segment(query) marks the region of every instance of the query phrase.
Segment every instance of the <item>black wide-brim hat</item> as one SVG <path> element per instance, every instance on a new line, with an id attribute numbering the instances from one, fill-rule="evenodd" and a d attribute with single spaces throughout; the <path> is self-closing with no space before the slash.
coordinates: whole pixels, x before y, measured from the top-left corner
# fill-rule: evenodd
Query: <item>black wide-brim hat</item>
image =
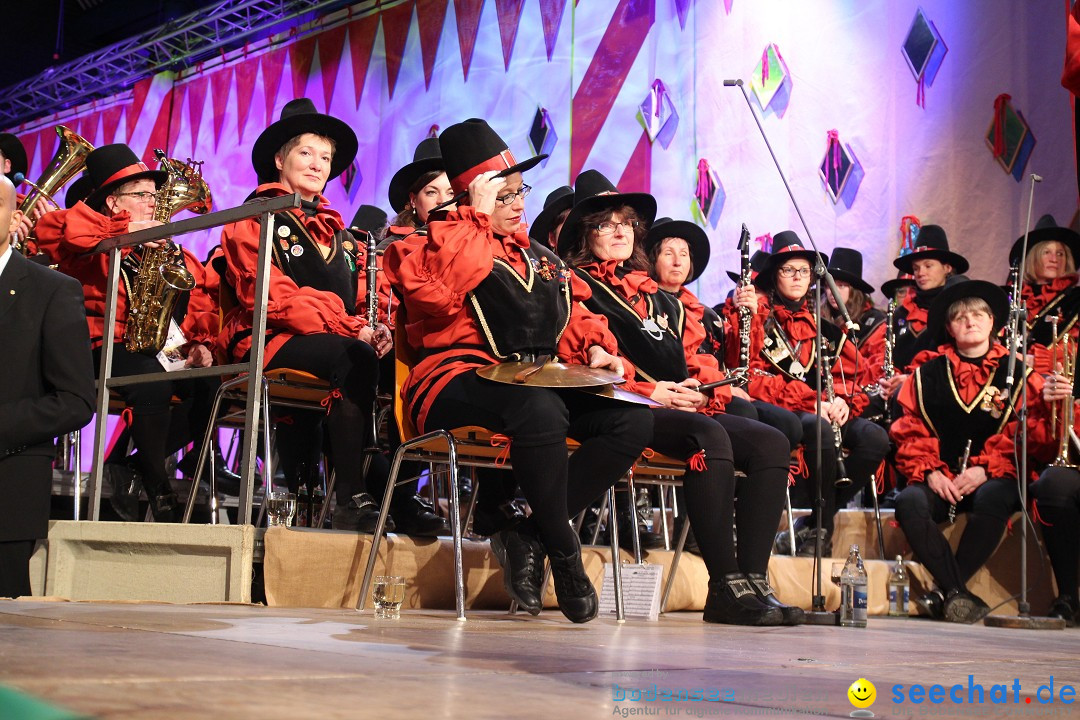
<path id="1" fill-rule="evenodd" d="M 1080 262 L 1080 235 L 1071 229 L 1059 225 L 1051 214 L 1044 214 L 1038 221 L 1028 235 L 1028 250 L 1029 254 L 1036 243 L 1048 241 L 1057 241 L 1069 248 L 1072 254 L 1074 263 Z M 1024 237 L 1022 234 L 1014 243 L 1010 251 L 1009 258 L 1010 266 L 1014 265 L 1019 262 L 1024 242 Z"/>
<path id="2" fill-rule="evenodd" d="M 386 228 L 388 217 L 386 212 L 380 208 L 372 205 L 362 204 L 357 209 L 349 226 L 351 228 L 356 228 L 364 231 L 370 234 L 379 234 Z"/>
<path id="3" fill-rule="evenodd" d="M 770 254 L 760 249 L 754 252 L 750 257 L 751 277 L 751 283 L 759 275 Z M 737 284 L 742 280 L 739 272 L 727 271 L 726 274 L 731 280 Z"/>
<path id="4" fill-rule="evenodd" d="M 862 278 L 863 262 L 862 254 L 858 250 L 842 247 L 835 247 L 829 262 L 828 269 L 836 281 L 846 282 L 853 287 L 868 295 L 874 292 L 874 288 Z"/>
<path id="5" fill-rule="evenodd" d="M 505 177 L 514 173 L 527 171 L 549 156 L 543 154 L 518 162 L 502 139 L 484 119 L 472 118 L 448 127 L 439 135 L 439 144 L 445 170 L 453 191 L 457 195 L 466 192 L 470 183 L 480 174 L 490 171 L 498 171 L 496 177 Z"/>
<path id="6" fill-rule="evenodd" d="M 705 231 L 697 224 L 689 221 L 675 220 L 665 217 L 656 220 L 649 229 L 644 242 L 644 251 L 649 253 L 664 240 L 670 238 L 680 238 L 686 241 L 690 251 L 693 270 L 693 274 L 687 278 L 686 283 L 690 283 L 699 278 L 708 264 L 711 253 L 711 249 L 709 239 Z"/>
<path id="7" fill-rule="evenodd" d="M 574 189 L 569 186 L 560 186 L 554 190 L 545 198 L 544 207 L 529 226 L 529 237 L 547 247 L 549 242 L 549 235 L 554 228 L 558 216 L 563 212 L 573 207 L 574 201 Z"/>
<path id="8" fill-rule="evenodd" d="M 355 133 L 344 121 L 317 111 L 313 102 L 307 98 L 297 98 L 286 103 L 281 112 L 280 119 L 269 126 L 259 135 L 252 148 L 252 164 L 260 183 L 276 182 L 280 175 L 275 162 L 275 154 L 292 138 L 309 133 L 333 139 L 335 146 L 328 182 L 341 174 L 354 161 L 358 148 L 358 141 Z"/>
<path id="9" fill-rule="evenodd" d="M 775 271 L 786 261 L 793 258 L 804 258 L 809 262 L 812 271 L 816 263 L 816 258 L 820 257 L 822 263 L 828 264 L 828 256 L 805 248 L 801 239 L 794 231 L 786 230 L 780 232 L 773 236 L 772 251 L 765 261 L 762 269 L 753 282 L 759 289 L 766 290 L 773 288 Z M 817 277 L 812 272 L 811 280 L 811 286 Z"/>
<path id="10" fill-rule="evenodd" d="M 948 239 L 944 229 L 936 225 L 925 225 L 920 228 L 915 246 L 911 252 L 894 260 L 894 267 L 906 273 L 913 273 L 913 264 L 916 259 L 934 259 L 952 266 L 955 274 L 964 274 L 969 268 L 969 261 L 961 255 L 950 250 Z"/>
<path id="11" fill-rule="evenodd" d="M 17 174 L 25 175 L 28 170 L 28 160 L 26 150 L 22 143 L 16 135 L 9 133 L 0 133 L 0 153 L 11 162 L 11 170 L 6 176 L 14 182 L 14 176 Z"/>
<path id="12" fill-rule="evenodd" d="M 950 341 L 952 336 L 947 331 L 948 310 L 958 300 L 971 297 L 980 298 L 987 302 L 993 315 L 994 325 L 991 337 L 991 341 L 1007 320 L 1009 309 L 1008 297 L 1002 288 L 988 281 L 950 278 L 945 287 L 934 300 L 929 310 L 926 330 L 935 347 Z"/>
<path id="13" fill-rule="evenodd" d="M 141 179 L 151 179 L 159 189 L 168 177 L 164 170 L 151 170 L 126 144 L 117 143 L 99 147 L 90 152 L 86 159 L 86 173 L 89 177 L 93 190 L 86 195 L 85 203 L 93 209 L 99 210 L 110 193 L 121 185 Z"/>
<path id="14" fill-rule="evenodd" d="M 391 179 L 388 194 L 391 207 L 394 211 L 400 213 L 408 203 L 410 191 L 419 178 L 428 172 L 445 170 L 441 154 L 439 139 L 431 137 L 421 141 L 414 151 L 413 161 L 399 169 Z"/>
<path id="15" fill-rule="evenodd" d="M 889 280 L 882 284 L 880 290 L 885 297 L 889 299 L 893 298 L 898 290 L 902 287 L 911 287 L 916 285 L 914 276 L 908 273 L 898 272 L 897 277 L 893 279 Z"/>
<path id="16" fill-rule="evenodd" d="M 598 171 L 589 169 L 579 174 L 575 180 L 574 193 L 575 204 L 566 218 L 559 235 L 557 245 L 557 253 L 564 258 L 582 242 L 577 226 L 583 217 L 604 210 L 612 210 L 625 206 L 631 207 L 646 225 L 651 225 L 656 215 L 657 207 L 655 197 L 648 193 L 620 193 L 614 184 Z"/>
<path id="17" fill-rule="evenodd" d="M 85 173 L 71 183 L 66 192 L 65 197 L 65 208 L 70 209 L 81 200 L 85 199 L 93 187 L 89 174 Z"/>

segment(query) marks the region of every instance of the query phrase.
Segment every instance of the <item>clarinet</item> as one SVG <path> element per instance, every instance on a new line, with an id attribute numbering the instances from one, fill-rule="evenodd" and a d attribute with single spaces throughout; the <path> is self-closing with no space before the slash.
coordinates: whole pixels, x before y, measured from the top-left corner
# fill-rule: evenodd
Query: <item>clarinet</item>
<path id="1" fill-rule="evenodd" d="M 1014 325 L 1013 320 L 1019 313 L 1022 301 L 1020 289 L 1020 261 L 1011 265 L 1008 283 L 1009 290 L 1010 318 L 1002 329 L 1002 342 L 1011 354 L 1019 350 L 1016 346 L 1019 341 L 1019 337 L 1014 337 L 1012 332 Z"/>
<path id="2" fill-rule="evenodd" d="M 966 444 L 965 450 L 960 462 L 959 471 L 957 477 L 961 476 L 966 472 L 969 463 L 972 443 L 972 439 L 969 439 Z M 954 524 L 957 510 L 957 506 L 955 503 L 950 505 L 948 512 L 948 519 L 950 524 Z"/>
<path id="3" fill-rule="evenodd" d="M 894 326 L 897 304 L 895 296 L 890 298 L 885 318 L 885 341 L 882 365 L 882 378 L 886 380 L 892 378 L 895 374 L 895 369 L 893 357 L 896 335 Z M 880 382 L 875 382 L 865 387 L 864 392 L 869 396 L 884 395 Z"/>
<path id="4" fill-rule="evenodd" d="M 740 306 L 738 310 L 739 316 L 739 366 L 734 373 L 743 377 L 742 385 L 748 380 L 748 373 L 750 357 L 750 336 L 753 313 L 751 308 Z M 740 272 L 739 289 L 750 286 L 752 281 L 751 274 L 750 249 L 750 236 L 747 226 L 743 223 L 739 242 L 740 258 Z"/>
<path id="5" fill-rule="evenodd" d="M 847 472 L 843 457 L 841 427 L 837 421 L 832 420 L 831 424 L 834 435 L 834 444 L 836 455 L 836 465 L 837 475 L 834 482 L 835 487 L 848 487 L 852 482 Z M 835 400 L 834 385 L 830 363 L 829 367 L 822 367 L 822 374 L 827 398 L 830 404 Z"/>
<path id="6" fill-rule="evenodd" d="M 365 268 L 367 289 L 367 320 L 370 327 L 374 330 L 378 323 L 378 316 L 377 275 L 378 271 L 377 262 L 377 247 L 374 233 L 367 233 L 366 256 Z"/>

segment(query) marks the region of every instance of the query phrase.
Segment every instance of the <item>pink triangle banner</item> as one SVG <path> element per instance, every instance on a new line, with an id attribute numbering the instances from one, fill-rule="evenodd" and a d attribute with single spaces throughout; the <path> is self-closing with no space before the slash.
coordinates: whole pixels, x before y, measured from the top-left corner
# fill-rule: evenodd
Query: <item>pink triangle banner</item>
<path id="1" fill-rule="evenodd" d="M 166 92 L 163 97 L 147 143 L 141 154 L 140 159 L 150 167 L 157 167 L 158 163 L 154 150 L 158 148 L 166 149 L 169 135 L 169 126 L 172 108 L 172 100 L 176 88 L 174 87 Z"/>
<path id="2" fill-rule="evenodd" d="M 224 121 L 229 112 L 228 99 L 234 73 L 233 67 L 229 66 L 221 69 L 211 74 L 210 79 L 211 98 L 213 109 L 213 129 L 214 149 L 217 150 L 221 135 Z"/>
<path id="3" fill-rule="evenodd" d="M 97 140 L 97 128 L 100 115 L 100 111 L 95 111 L 84 116 L 80 119 L 77 133 L 88 142 L 95 146 L 99 144 Z"/>
<path id="4" fill-rule="evenodd" d="M 430 88 L 433 67 L 436 59 L 441 37 L 448 5 L 448 0 L 417 0 L 417 22 L 419 34 L 425 81 L 425 88 Z"/>
<path id="5" fill-rule="evenodd" d="M 20 135 L 18 136 L 25 149 L 28 161 L 27 174 L 30 174 L 30 169 L 33 165 L 33 161 L 40 135 L 40 131 Z"/>
<path id="6" fill-rule="evenodd" d="M 116 136 L 124 106 L 117 104 L 102 111 L 102 145 L 116 143 Z"/>
<path id="7" fill-rule="evenodd" d="M 292 99 L 306 97 L 307 84 L 314 58 L 315 45 L 317 36 L 311 35 L 296 42 L 290 46 L 289 51 L 293 93 Z"/>
<path id="8" fill-rule="evenodd" d="M 504 61 L 504 69 L 508 70 L 519 25 L 524 0 L 496 0 L 496 9 L 499 22 L 501 43 Z"/>
<path id="9" fill-rule="evenodd" d="M 687 17 L 692 0 L 675 0 L 675 3 L 681 29 L 685 29 Z M 727 0 L 728 6 L 728 12 L 730 12 L 730 0 Z"/>
<path id="10" fill-rule="evenodd" d="M 389 95 L 392 99 L 403 58 L 413 11 L 414 1 L 410 0 L 392 8 L 383 10 L 379 13 L 382 21 Z"/>
<path id="11" fill-rule="evenodd" d="M 469 70 L 477 36 L 481 14 L 483 9 L 484 0 L 454 0 L 459 43 L 464 79 L 468 80 Z"/>
<path id="12" fill-rule="evenodd" d="M 274 109 L 283 73 L 285 57 L 287 50 L 284 46 L 263 54 L 261 61 L 265 106 L 265 115 L 268 125 L 274 117 Z"/>
<path id="13" fill-rule="evenodd" d="M 209 79 L 206 74 L 201 73 L 187 85 L 188 107 L 188 116 L 190 128 L 190 143 L 192 158 L 196 154 L 199 132 L 204 111 Z"/>
<path id="14" fill-rule="evenodd" d="M 40 168 L 44 169 L 47 164 L 51 161 L 58 143 L 58 137 L 54 126 L 49 126 L 39 131 L 38 145 L 40 160 Z"/>
<path id="15" fill-rule="evenodd" d="M 617 184 L 619 192 L 633 192 L 650 193 L 651 166 L 651 143 L 647 133 L 643 132 Z"/>
<path id="16" fill-rule="evenodd" d="M 547 59 L 551 61 L 559 29 L 566 5 L 566 0 L 540 0 L 540 7 Z"/>
<path id="17" fill-rule="evenodd" d="M 164 149 L 167 155 L 171 157 L 174 155 L 182 124 L 184 99 L 187 93 L 187 85 L 175 86 L 173 90 L 172 101 L 168 123 L 168 128 L 167 143 Z"/>
<path id="18" fill-rule="evenodd" d="M 324 111 L 329 112 L 331 100 L 333 96 L 344 44 L 346 31 L 346 25 L 341 25 L 337 27 L 322 33 L 318 37 L 318 53 L 324 93 Z"/>
<path id="19" fill-rule="evenodd" d="M 128 107 L 126 120 L 127 138 L 131 138 L 142 110 L 143 105 L 149 92 L 153 77 L 149 77 L 135 83 L 133 87 L 133 95 L 132 102 Z"/>
<path id="20" fill-rule="evenodd" d="M 245 60 L 235 65 L 235 72 L 237 91 L 237 117 L 238 139 L 243 142 L 245 129 L 250 110 L 259 63 L 259 58 Z"/>
<path id="21" fill-rule="evenodd" d="M 349 45 L 352 67 L 355 101 L 356 106 L 359 106 L 366 80 L 367 72 L 378 26 L 379 16 L 373 14 L 351 22 L 348 26 Z"/>

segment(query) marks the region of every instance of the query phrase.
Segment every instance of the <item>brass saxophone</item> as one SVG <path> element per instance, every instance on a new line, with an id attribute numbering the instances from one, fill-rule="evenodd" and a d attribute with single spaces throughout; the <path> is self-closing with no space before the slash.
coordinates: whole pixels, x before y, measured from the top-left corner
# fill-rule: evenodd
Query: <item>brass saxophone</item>
<path id="1" fill-rule="evenodd" d="M 168 335 L 170 322 L 181 292 L 188 292 L 195 287 L 195 279 L 187 269 L 181 247 L 168 239 L 160 248 L 145 249 L 128 297 L 128 316 L 125 331 L 125 346 L 128 351 L 155 354 L 163 348 Z M 162 150 L 156 148 L 155 153 L 168 177 L 158 192 L 153 219 L 165 223 L 169 222 L 174 215 L 186 209 L 200 215 L 209 212 L 212 206 L 212 197 L 209 189 L 201 175 L 200 164 L 190 160 L 186 163 L 166 157 Z"/>
<path id="2" fill-rule="evenodd" d="M 94 150 L 93 146 L 80 136 L 62 125 L 57 125 L 55 129 L 59 139 L 59 146 L 51 161 L 45 168 L 36 183 L 23 178 L 22 182 L 31 188 L 18 208 L 24 215 L 29 216 L 38 200 L 43 198 L 57 205 L 53 195 L 73 178 L 84 168 L 87 156 Z M 13 248 L 26 256 L 33 253 L 32 243 L 27 241 L 31 238 L 13 239 Z"/>

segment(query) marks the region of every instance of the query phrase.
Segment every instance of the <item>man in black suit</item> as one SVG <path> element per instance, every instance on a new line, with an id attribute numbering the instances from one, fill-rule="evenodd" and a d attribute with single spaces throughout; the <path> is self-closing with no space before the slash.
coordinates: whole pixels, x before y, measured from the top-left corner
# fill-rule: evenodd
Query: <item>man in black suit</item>
<path id="1" fill-rule="evenodd" d="M 0 175 L 0 344 L 4 378 L 0 385 L 0 598 L 31 594 L 29 562 L 36 540 L 47 536 L 55 436 L 86 426 L 93 414 L 95 387 L 82 289 L 77 280 L 29 261 L 11 248 L 10 233 L 19 223 L 14 186 Z"/>

